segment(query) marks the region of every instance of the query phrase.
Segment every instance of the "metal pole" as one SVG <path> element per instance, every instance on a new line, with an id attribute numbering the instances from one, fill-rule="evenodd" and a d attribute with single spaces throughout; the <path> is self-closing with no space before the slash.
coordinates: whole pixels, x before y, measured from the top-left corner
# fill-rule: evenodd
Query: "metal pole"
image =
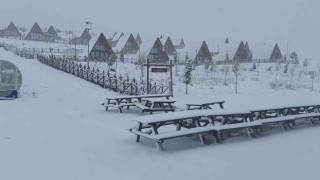
<path id="1" fill-rule="evenodd" d="M 172 71 L 173 67 L 172 69 L 173 66 L 173 63 L 171 59 L 170 62 L 170 93 L 172 98 L 173 96 L 173 75 Z"/>
<path id="2" fill-rule="evenodd" d="M 150 65 L 149 64 L 149 58 L 147 58 L 147 94 L 149 94 L 149 69 Z"/>

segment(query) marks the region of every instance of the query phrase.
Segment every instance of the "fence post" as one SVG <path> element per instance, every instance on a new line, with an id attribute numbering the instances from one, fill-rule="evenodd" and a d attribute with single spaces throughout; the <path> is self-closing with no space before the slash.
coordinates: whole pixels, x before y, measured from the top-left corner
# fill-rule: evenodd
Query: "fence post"
<path id="1" fill-rule="evenodd" d="M 103 70 L 103 78 L 102 76 L 103 80 L 103 86 L 105 89 L 105 72 Z"/>

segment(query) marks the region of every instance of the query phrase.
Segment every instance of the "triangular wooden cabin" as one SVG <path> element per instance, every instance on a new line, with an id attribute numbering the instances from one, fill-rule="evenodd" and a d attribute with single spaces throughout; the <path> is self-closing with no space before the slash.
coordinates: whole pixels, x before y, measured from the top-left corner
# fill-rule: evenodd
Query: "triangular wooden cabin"
<path id="1" fill-rule="evenodd" d="M 270 62 L 283 62 L 284 60 L 284 59 L 281 52 L 279 47 L 277 43 L 276 43 L 269 59 Z"/>
<path id="2" fill-rule="evenodd" d="M 123 36 L 124 38 L 124 33 L 122 32 L 117 38 L 115 37 L 114 36 L 111 42 L 109 41 L 108 41 L 112 48 L 116 47 L 118 43 L 121 39 Z"/>
<path id="3" fill-rule="evenodd" d="M 229 39 L 227 38 L 226 37 L 225 44 L 228 44 L 229 43 Z"/>
<path id="4" fill-rule="evenodd" d="M 86 39 L 84 40 L 90 41 L 91 40 L 91 36 L 89 32 L 88 28 L 85 28 L 81 36 L 81 38 Z"/>
<path id="5" fill-rule="evenodd" d="M 243 61 L 247 61 L 249 60 L 249 56 L 248 51 L 245 46 L 243 42 L 244 41 L 241 41 L 233 58 L 234 61 L 238 61 L 242 62 Z"/>
<path id="6" fill-rule="evenodd" d="M 246 41 L 245 45 L 245 49 L 248 59 L 248 60 L 252 60 L 252 53 L 250 49 L 247 41 Z"/>
<path id="7" fill-rule="evenodd" d="M 43 41 L 47 40 L 45 38 L 45 36 L 43 32 L 37 22 L 33 25 L 33 26 L 30 31 L 27 35 L 25 39 L 25 40 L 38 41 Z"/>
<path id="8" fill-rule="evenodd" d="M 1 34 L 5 37 L 7 37 L 20 38 L 21 36 L 21 34 L 17 28 L 12 21 L 7 28 L 2 31 L 3 34 Z"/>
<path id="9" fill-rule="evenodd" d="M 147 58 L 148 58 L 150 63 L 167 64 L 169 63 L 169 58 L 168 54 L 164 51 L 164 48 L 159 38 L 160 37 L 158 37 L 155 42 L 151 49 Z"/>
<path id="10" fill-rule="evenodd" d="M 142 44 L 142 40 L 140 34 L 138 33 L 135 39 L 138 45 L 140 46 Z"/>
<path id="11" fill-rule="evenodd" d="M 99 37 L 95 43 L 89 55 L 90 56 L 90 60 L 98 61 L 102 61 L 106 62 L 112 60 L 110 61 L 115 61 L 117 58 L 115 54 L 107 40 L 103 33 L 101 33 Z"/>
<path id="12" fill-rule="evenodd" d="M 122 50 L 123 55 L 124 54 L 137 54 L 137 52 L 138 52 L 140 48 L 137 42 L 136 41 L 136 40 L 132 34 L 131 33 Z"/>
<path id="13" fill-rule="evenodd" d="M 213 59 L 212 56 L 212 54 L 209 49 L 205 41 L 203 41 L 203 42 L 198 52 L 197 51 L 196 59 L 195 59 L 197 64 L 202 64 L 206 61 L 204 60 L 209 60 L 211 63 Z"/>
<path id="14" fill-rule="evenodd" d="M 175 48 L 171 39 L 169 38 L 171 37 L 168 37 L 164 45 L 164 50 L 166 51 L 169 56 L 173 56 L 177 55 L 177 52 Z"/>
<path id="15" fill-rule="evenodd" d="M 48 30 L 45 34 L 46 36 L 46 40 L 50 42 L 57 42 L 59 38 L 57 33 L 55 29 L 54 29 L 52 25 L 51 25 Z"/>
<path id="16" fill-rule="evenodd" d="M 184 49 L 185 45 L 185 43 L 183 39 L 182 38 L 179 44 L 180 45 L 176 45 L 174 46 L 176 50 L 180 49 Z"/>

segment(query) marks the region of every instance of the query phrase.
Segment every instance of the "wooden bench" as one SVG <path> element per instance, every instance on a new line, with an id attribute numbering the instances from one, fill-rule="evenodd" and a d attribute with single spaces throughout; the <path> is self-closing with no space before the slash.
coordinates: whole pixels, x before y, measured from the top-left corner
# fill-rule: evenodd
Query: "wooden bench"
<path id="1" fill-rule="evenodd" d="M 194 110 L 209 109 L 213 109 L 210 106 L 212 105 L 219 104 L 220 108 L 223 109 L 224 109 L 223 104 L 226 102 L 224 101 L 217 101 L 217 102 L 201 103 L 192 103 L 186 104 L 187 108 L 187 110 Z"/>
<path id="2" fill-rule="evenodd" d="M 128 110 L 130 108 L 128 107 L 135 106 L 137 105 L 134 103 L 126 103 L 118 105 L 115 103 L 106 104 L 108 103 L 102 103 L 102 105 L 106 107 L 106 111 L 108 111 L 109 106 L 110 107 L 119 109 L 119 112 L 122 113 L 122 109 L 125 107 L 127 107 Z"/>
<path id="3" fill-rule="evenodd" d="M 206 144 L 206 140 L 205 139 L 202 135 L 208 133 L 213 135 L 218 143 L 220 143 L 221 139 L 220 134 L 227 130 L 234 129 L 244 129 L 253 128 L 258 126 L 262 126 L 262 123 L 258 122 L 247 122 L 245 123 L 233 124 L 218 126 L 212 126 L 198 127 L 187 129 L 177 131 L 169 132 L 158 134 L 153 134 L 141 132 L 134 128 L 129 129 L 130 132 L 136 135 L 141 136 L 148 139 L 156 142 L 157 149 L 162 151 L 163 149 L 162 142 L 163 144 L 165 140 L 170 139 L 193 135 L 199 135 L 200 140 L 202 144 Z M 253 138 L 256 136 L 252 133 L 255 131 L 247 130 L 246 132 L 248 136 L 248 137 Z"/>
<path id="4" fill-rule="evenodd" d="M 263 124 L 264 125 L 271 125 L 280 124 L 283 130 L 287 130 L 292 129 L 293 125 L 294 124 L 296 120 L 304 120 L 302 121 L 309 120 L 313 126 L 314 124 L 314 118 L 320 118 L 320 113 L 307 113 L 309 114 L 304 114 L 290 115 L 281 117 L 277 117 L 273 118 L 256 120 L 255 122 L 259 122 Z"/>
<path id="5" fill-rule="evenodd" d="M 140 112 L 143 113 L 148 111 L 149 112 L 150 111 L 150 107 L 148 107 L 140 103 L 135 103 L 135 106 L 143 111 Z"/>

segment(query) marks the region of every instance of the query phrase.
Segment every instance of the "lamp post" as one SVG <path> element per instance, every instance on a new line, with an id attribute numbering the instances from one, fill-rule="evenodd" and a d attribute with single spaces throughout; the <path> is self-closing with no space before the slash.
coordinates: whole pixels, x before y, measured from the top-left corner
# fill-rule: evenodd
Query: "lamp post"
<path id="1" fill-rule="evenodd" d="M 290 58 L 288 52 L 289 41 L 286 42 L 287 48 L 287 58 L 289 61 L 290 64 Z"/>
<path id="2" fill-rule="evenodd" d="M 86 24 L 86 28 L 88 32 L 89 33 L 92 28 L 92 22 L 88 21 L 86 21 L 85 24 Z M 87 63 L 87 67 L 89 67 L 89 52 L 90 54 L 89 50 L 90 52 L 89 45 L 90 40 L 88 37 L 88 48 Z"/>

